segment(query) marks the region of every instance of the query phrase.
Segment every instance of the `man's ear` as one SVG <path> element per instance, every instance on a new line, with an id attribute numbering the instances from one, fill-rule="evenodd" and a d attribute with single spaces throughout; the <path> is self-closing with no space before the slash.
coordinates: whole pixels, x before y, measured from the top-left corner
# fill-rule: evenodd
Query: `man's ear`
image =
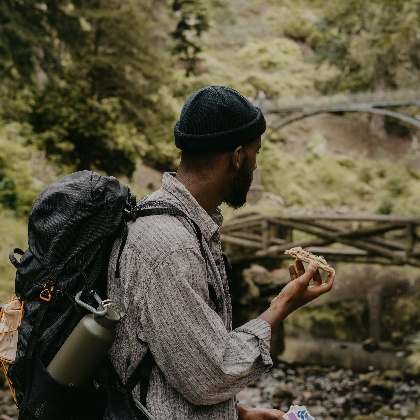
<path id="1" fill-rule="evenodd" d="M 245 155 L 245 152 L 242 146 L 238 146 L 232 153 L 231 162 L 233 166 L 234 166 L 236 170 L 239 170 L 242 166 Z"/>

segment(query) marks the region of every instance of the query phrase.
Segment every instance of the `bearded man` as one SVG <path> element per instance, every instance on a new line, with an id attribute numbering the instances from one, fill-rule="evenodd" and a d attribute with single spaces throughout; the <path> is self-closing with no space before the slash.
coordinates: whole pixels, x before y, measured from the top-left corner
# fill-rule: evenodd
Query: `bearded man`
<path id="1" fill-rule="evenodd" d="M 124 383 L 147 354 L 154 361 L 147 379 L 134 388 L 133 395 L 142 400 L 155 420 L 260 420 L 281 419 L 283 414 L 280 410 L 251 408 L 240 404 L 235 398 L 236 393 L 269 370 L 273 364 L 269 352 L 271 332 L 288 314 L 331 289 L 334 277 L 332 272 L 324 283 L 315 265 L 309 265 L 305 272 L 301 261 L 289 267 L 291 281 L 282 291 L 274 303 L 258 317 L 232 331 L 232 312 L 224 257 L 221 247 L 219 229 L 223 220 L 219 207 L 223 202 L 234 208 L 244 206 L 256 166 L 256 158 L 261 146 L 261 137 L 267 126 L 262 112 L 234 89 L 222 86 L 211 86 L 196 91 L 187 98 L 174 129 L 175 144 L 181 151 L 181 160 L 177 173 L 165 173 L 161 188 L 142 200 L 141 204 L 158 203 L 180 210 L 186 217 L 174 213 L 141 217 L 129 225 L 128 237 L 119 261 L 120 279 L 114 277 L 118 256 L 119 242 L 115 244 L 109 272 L 108 286 L 109 296 L 122 303 L 126 314 L 118 327 L 117 338 L 111 351 L 111 360 Z"/>

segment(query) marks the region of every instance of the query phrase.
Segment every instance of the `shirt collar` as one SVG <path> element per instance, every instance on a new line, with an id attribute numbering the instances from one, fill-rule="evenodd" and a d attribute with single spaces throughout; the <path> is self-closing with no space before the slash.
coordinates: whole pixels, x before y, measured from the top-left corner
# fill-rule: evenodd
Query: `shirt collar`
<path id="1" fill-rule="evenodd" d="M 180 208 L 182 210 L 197 223 L 204 237 L 208 240 L 218 231 L 223 222 L 223 218 L 220 207 L 218 208 L 210 215 L 203 209 L 183 184 L 176 179 L 176 172 L 166 172 L 163 176 L 162 185 L 161 189 L 173 196 Z"/>

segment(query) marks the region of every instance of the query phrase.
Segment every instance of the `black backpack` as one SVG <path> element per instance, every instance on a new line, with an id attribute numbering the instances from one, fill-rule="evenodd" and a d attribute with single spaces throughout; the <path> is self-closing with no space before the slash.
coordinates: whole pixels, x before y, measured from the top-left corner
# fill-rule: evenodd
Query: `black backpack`
<path id="1" fill-rule="evenodd" d="M 20 415 L 18 419 L 56 419 L 93 420 L 97 419 L 128 420 L 151 418 L 142 404 L 134 400 L 131 393 L 136 384 L 147 379 L 153 360 L 149 353 L 145 360 L 148 366 L 139 366 L 126 384 L 122 384 L 108 358 L 102 362 L 94 378 L 84 386 L 75 388 L 62 385 L 52 378 L 45 369 L 75 326 L 88 311 L 74 300 L 77 293 L 88 306 L 98 306 L 97 297 L 106 298 L 107 271 L 110 254 L 115 240 L 123 236 L 119 254 L 120 256 L 127 236 L 127 222 L 141 216 L 157 214 L 167 214 L 184 217 L 189 221 L 199 240 L 201 250 L 204 256 L 201 233 L 196 223 L 174 206 L 167 203 L 151 202 L 136 204 L 136 198 L 130 192 L 129 188 L 113 177 L 102 176 L 91 171 L 81 171 L 67 176 L 45 188 L 37 198 L 30 213 L 28 231 L 29 247 L 25 252 L 17 248 L 12 250 L 9 257 L 16 268 L 15 292 L 24 305 L 24 316 L 18 332 L 18 344 L 15 362 L 9 367 L 8 373 L 16 392 Z M 15 254 L 21 254 L 20 262 L 16 259 Z"/>

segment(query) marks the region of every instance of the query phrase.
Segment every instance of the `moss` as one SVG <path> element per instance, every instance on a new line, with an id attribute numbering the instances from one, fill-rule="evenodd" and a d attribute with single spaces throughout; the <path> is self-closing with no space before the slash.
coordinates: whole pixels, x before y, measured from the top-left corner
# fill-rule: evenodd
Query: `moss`
<path id="1" fill-rule="evenodd" d="M 388 340 L 397 335 L 404 336 L 412 335 L 413 334 L 420 330 L 419 306 L 420 302 L 420 298 L 416 292 L 408 290 L 404 295 L 391 296 L 387 295 L 383 296 L 382 314 L 383 338 Z"/>
<path id="2" fill-rule="evenodd" d="M 359 301 L 345 301 L 338 304 L 331 304 L 315 308 L 302 308 L 289 316 L 285 321 L 288 329 L 291 331 L 297 330 L 301 332 L 306 332 L 321 338 L 332 338 L 345 341 L 361 341 L 367 334 L 366 322 L 364 316 L 364 304 Z"/>

